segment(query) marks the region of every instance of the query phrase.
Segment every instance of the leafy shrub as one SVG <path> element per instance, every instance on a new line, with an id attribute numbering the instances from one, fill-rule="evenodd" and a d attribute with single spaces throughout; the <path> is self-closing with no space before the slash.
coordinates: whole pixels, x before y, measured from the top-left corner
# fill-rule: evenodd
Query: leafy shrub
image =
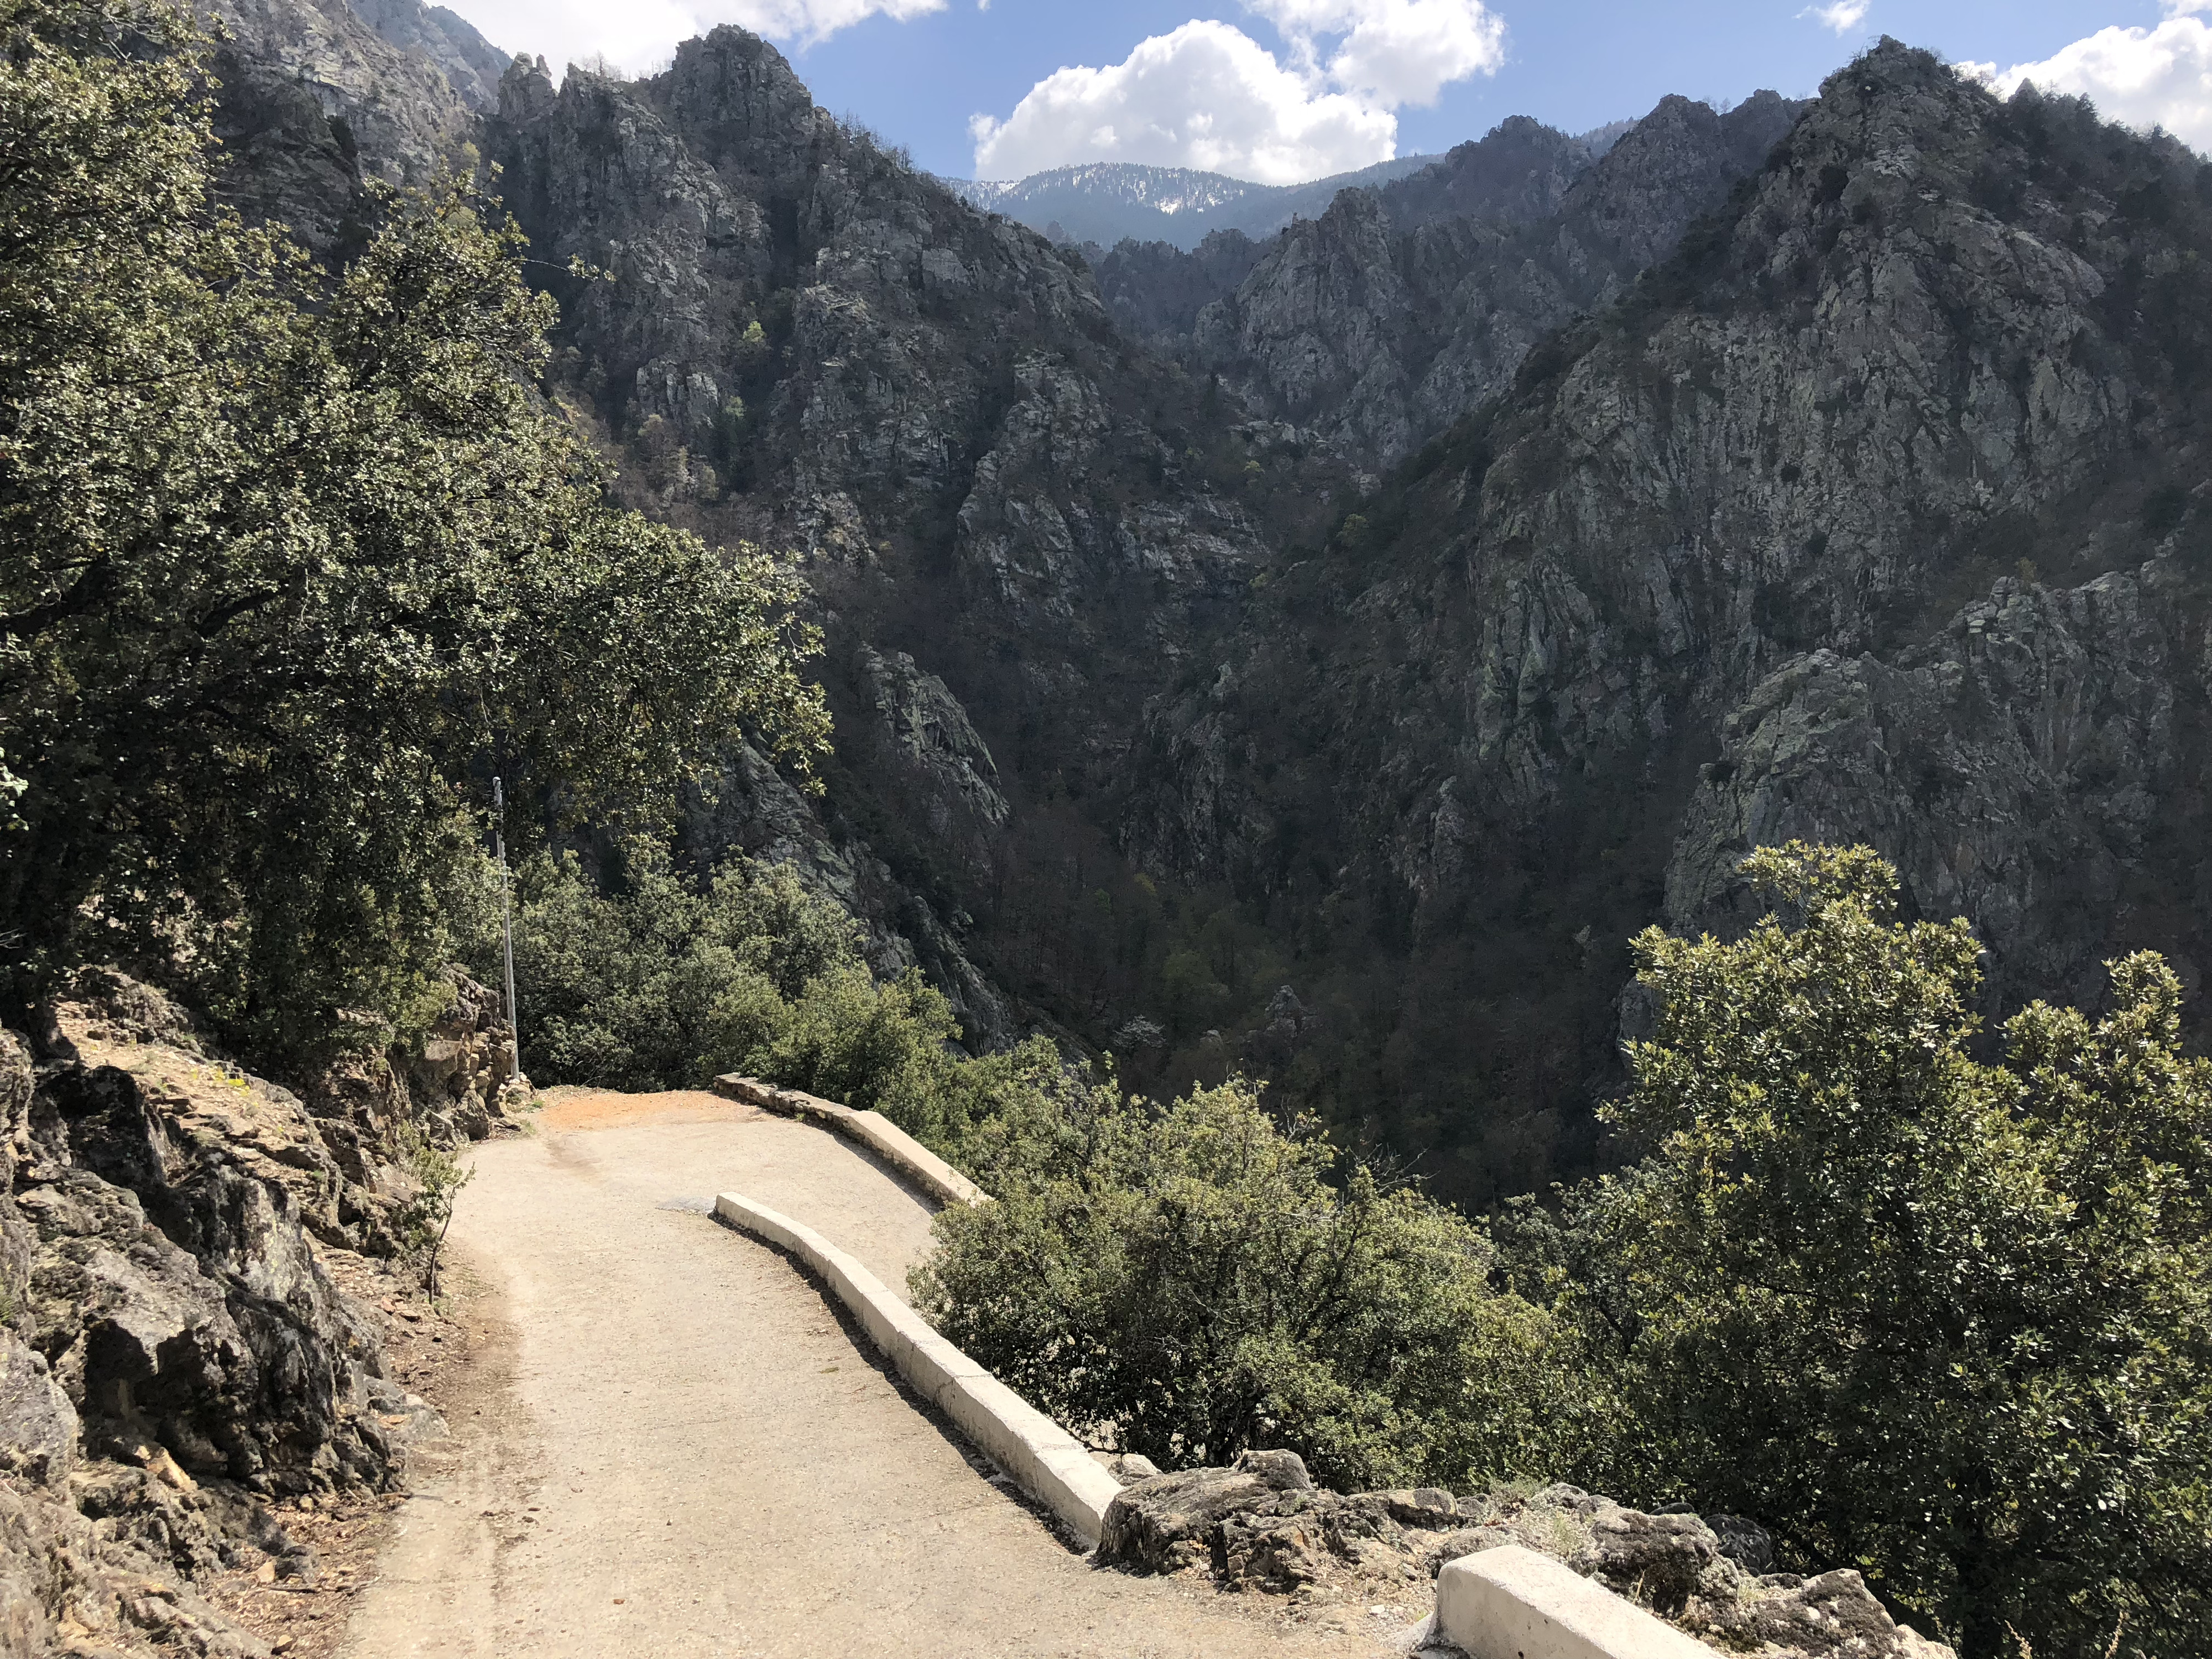
<path id="1" fill-rule="evenodd" d="M 475 1169 L 464 1167 L 452 1151 L 437 1144 L 410 1122 L 404 1126 L 401 1133 L 406 1169 L 416 1184 L 413 1194 L 394 1212 L 393 1219 L 402 1255 L 420 1266 L 426 1297 L 434 1304 L 438 1300 L 441 1256 L 460 1190 L 474 1180 Z"/>
<path id="2" fill-rule="evenodd" d="M 540 855 L 518 871 L 515 940 L 525 1060 L 539 1083 L 569 1082 L 630 1090 L 703 1086 L 725 1072 L 753 1075 L 885 1115 L 957 1164 L 1000 1157 L 1011 1133 L 1037 1134 L 1071 1075 L 1056 1047 L 1041 1038 L 981 1059 L 959 1052 L 959 1025 L 948 1001 L 911 969 L 880 983 L 862 960 L 860 929 L 835 902 L 808 892 L 789 867 L 735 859 L 702 884 L 679 872 L 654 842 L 625 844 L 615 878 L 603 891 L 586 881 L 574 857 Z M 496 903 L 475 902 L 471 963 L 483 975 L 495 972 L 499 949 Z"/>
<path id="3" fill-rule="evenodd" d="M 2120 1620 L 2146 1654 L 2212 1652 L 2212 1065 L 2179 1054 L 2179 981 L 2152 953 L 2112 963 L 2111 1011 L 2100 1019 L 2038 1003 L 2008 1021 L 1996 1064 L 1974 1057 L 1978 946 L 1966 922 L 1899 924 L 1896 873 L 1871 852 L 1793 846 L 1756 853 L 1746 867 L 1781 907 L 1735 944 L 1644 934 L 1637 951 L 1659 1011 L 1652 1038 L 1632 1047 L 1633 1090 L 1612 1114 L 1652 1155 L 1574 1196 L 1549 1278 L 1561 1309 L 1581 1323 L 1624 1414 L 1585 1454 L 1595 1478 L 1759 1517 L 1810 1562 L 1862 1566 L 1882 1594 L 1932 1615 L 1969 1659 L 2012 1653 L 2015 1627 L 2042 1653 L 2101 1654 Z"/>
<path id="4" fill-rule="evenodd" d="M 586 881 L 573 855 L 539 854 L 516 871 L 515 951 L 526 1061 L 541 1081 L 578 1082 L 623 1090 L 701 1085 L 741 1064 L 783 1032 L 790 1018 L 787 998 L 801 996 L 811 983 L 859 963 L 860 930 L 835 903 L 808 893 L 787 868 L 735 860 L 702 884 L 678 873 L 659 846 L 643 840 L 625 845 L 617 880 L 604 893 Z M 499 960 L 496 906 L 477 905 L 470 959 L 480 975 L 495 975 Z"/>
<path id="5" fill-rule="evenodd" d="M 1555 1438 L 1578 1419 L 1553 1321 L 1524 1300 L 1491 1291 L 1484 1236 L 1463 1218 L 1407 1189 L 1389 1190 L 1362 1166 L 1333 1187 L 1337 1151 L 1311 1132 L 1279 1129 L 1241 1080 L 1158 1109 L 1103 1086 L 1066 1091 L 1051 1120 L 1002 1133 L 997 1154 L 975 1158 L 998 1202 L 939 1216 L 939 1250 L 914 1273 L 915 1303 L 955 1342 L 1062 1422 L 1175 1467 L 1227 1461 L 1251 1445 L 1297 1449 L 1321 1479 L 1362 1486 L 1423 1479 L 1458 1483 L 1550 1462 Z"/>

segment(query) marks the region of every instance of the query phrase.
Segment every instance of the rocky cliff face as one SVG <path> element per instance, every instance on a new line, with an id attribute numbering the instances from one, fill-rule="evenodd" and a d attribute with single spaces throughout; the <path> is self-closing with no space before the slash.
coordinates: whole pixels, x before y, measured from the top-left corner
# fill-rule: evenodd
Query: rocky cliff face
<path id="1" fill-rule="evenodd" d="M 463 981 L 454 1012 L 422 1053 L 352 1066 L 311 1088 L 311 1102 L 228 1064 L 208 1050 L 187 1018 L 158 994 L 108 970 L 82 971 L 29 1039 L 0 1031 L 0 1583 L 11 1586 L 3 1621 L 11 1652 L 76 1651 L 82 1642 L 226 1655 L 265 1652 L 189 1589 L 177 1586 L 264 1558 L 285 1577 L 313 1571 L 267 1505 L 274 1498 L 388 1486 L 413 1439 L 441 1431 L 434 1412 L 386 1376 L 378 1322 L 334 1283 L 323 1251 L 389 1247 L 389 1218 L 408 1188 L 392 1167 L 400 1127 L 466 1116 L 484 1133 L 496 1116 L 505 1031 L 487 1023 L 484 994 Z M 420 1111 L 399 1073 L 419 1072 Z"/>
<path id="2" fill-rule="evenodd" d="M 1670 253 L 1692 222 L 1722 204 L 1734 182 L 1753 171 L 1794 119 L 1798 106 L 1764 92 L 1723 115 L 1682 98 L 1670 96 L 1595 161 L 1579 143 L 1525 119 L 1509 123 L 1437 167 L 1374 192 L 1345 192 L 1321 218 L 1291 227 L 1234 291 L 1194 319 L 1192 360 L 1238 387 L 1258 410 L 1312 429 L 1322 440 L 1367 463 L 1394 466 L 1437 431 L 1504 389 L 1534 344 L 1577 313 L 1609 303 L 1638 271 Z"/>
<path id="3" fill-rule="evenodd" d="M 445 6 L 424 6 L 420 0 L 353 0 L 353 13 L 383 40 L 404 52 L 417 55 L 434 64 L 459 98 L 472 111 L 487 113 L 497 106 L 499 82 L 513 60 L 513 54 L 502 52 L 458 14 Z"/>
<path id="4" fill-rule="evenodd" d="M 219 187 L 252 219 L 285 222 L 319 255 L 341 257 L 358 236 L 361 187 L 371 177 L 401 185 L 427 182 L 441 167 L 473 168 L 473 109 L 486 95 L 485 71 L 499 55 L 459 18 L 410 0 L 366 0 L 359 9 L 341 0 L 198 0 L 201 15 L 217 27 L 216 129 L 228 152 Z"/>
<path id="5" fill-rule="evenodd" d="M 1752 847 L 1790 840 L 1872 840 L 1898 863 L 1916 908 L 1929 916 L 1972 915 L 1991 949 L 1987 1008 L 1992 1014 L 2041 994 L 2093 1004 L 2100 991 L 2100 961 L 2121 943 L 2156 944 L 2172 953 L 2195 989 L 2202 951 L 2192 919 L 2203 913 L 2196 863 L 2178 843 L 2199 816 L 2189 805 L 2203 774 L 2196 714 L 2206 683 L 2200 604 L 2176 545 L 2166 555 L 2068 590 L 2000 577 L 1989 598 L 1966 607 L 1935 637 L 1885 659 L 1820 649 L 1791 659 L 1757 685 L 1723 723 L 1721 757 L 1703 769 L 1667 869 L 1667 922 L 1680 930 L 1740 928 L 1746 896 L 1735 869 Z"/>
<path id="6" fill-rule="evenodd" d="M 1921 909 L 1974 917 L 1994 949 L 1993 994 L 2089 991 L 2100 955 L 2134 940 L 2167 945 L 2195 975 L 2198 922 L 2127 895 L 2196 893 L 2208 525 L 2200 493 L 2211 354 L 2212 170 L 2179 145 L 2106 129 L 2082 106 L 2025 95 L 2004 106 L 1928 56 L 1888 43 L 1838 75 L 1726 210 L 1593 320 L 1540 347 L 1496 410 L 1462 424 L 1270 597 L 1207 693 L 1162 702 L 1152 727 L 1160 805 L 1128 820 L 1131 842 L 1152 861 L 1276 887 L 1309 870 L 1322 906 L 1361 894 L 1417 952 L 1473 933 L 1521 970 L 1492 1000 L 1583 1025 L 1589 1064 L 1602 1058 L 1626 928 L 1664 913 L 1684 926 L 1729 913 L 1732 860 L 1752 841 L 1793 832 L 1870 841 L 1901 859 Z"/>

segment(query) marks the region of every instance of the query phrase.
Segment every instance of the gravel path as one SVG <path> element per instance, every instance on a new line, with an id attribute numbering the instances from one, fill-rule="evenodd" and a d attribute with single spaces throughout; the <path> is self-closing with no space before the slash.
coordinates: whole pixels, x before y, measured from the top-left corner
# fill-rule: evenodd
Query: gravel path
<path id="1" fill-rule="evenodd" d="M 981 1659 L 984 1655 L 1116 1659 L 1238 1659 L 1259 1655 L 1367 1659 L 1391 1651 L 1407 1609 L 1322 1608 L 1289 1617 L 1279 1603 L 1091 1568 L 895 1380 L 793 1262 L 702 1213 L 714 1192 L 740 1189 L 824 1233 L 896 1289 L 928 1243 L 929 1211 L 868 1158 L 826 1133 L 702 1095 L 568 1095 L 548 1109 L 537 1134 L 480 1147 L 452 1240 L 483 1337 L 444 1405 L 457 1432 L 451 1447 L 423 1454 L 380 1583 L 362 1597 L 344 1651 L 354 1659 Z"/>

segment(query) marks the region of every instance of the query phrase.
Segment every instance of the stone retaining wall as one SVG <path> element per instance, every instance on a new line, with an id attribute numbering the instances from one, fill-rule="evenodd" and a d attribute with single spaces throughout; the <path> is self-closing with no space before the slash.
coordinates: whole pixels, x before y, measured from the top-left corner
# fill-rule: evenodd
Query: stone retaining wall
<path id="1" fill-rule="evenodd" d="M 1537 1654 L 1547 1659 L 1715 1659 L 1715 1650 L 1547 1555 L 1508 1545 L 1447 1562 L 1438 1575 L 1435 1632 L 1475 1659 L 1521 1659 Z"/>
<path id="2" fill-rule="evenodd" d="M 906 1380 L 933 1402 L 1022 1489 L 1050 1507 L 1090 1548 L 1098 1542 L 1105 1510 L 1121 1486 L 1074 1438 L 945 1340 L 855 1260 L 808 1228 L 738 1193 L 718 1195 L 714 1212 L 722 1222 L 789 1250 L 824 1280 Z"/>
<path id="3" fill-rule="evenodd" d="M 729 1073 L 714 1079 L 714 1092 L 784 1115 L 814 1121 L 869 1149 L 941 1205 L 988 1202 L 988 1195 L 877 1111 L 861 1110 L 750 1078 Z"/>

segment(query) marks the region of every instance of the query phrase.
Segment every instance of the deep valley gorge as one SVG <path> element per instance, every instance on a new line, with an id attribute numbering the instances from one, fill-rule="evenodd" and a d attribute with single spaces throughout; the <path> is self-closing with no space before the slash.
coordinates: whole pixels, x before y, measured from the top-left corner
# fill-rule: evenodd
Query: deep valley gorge
<path id="1" fill-rule="evenodd" d="M 1725 112 L 1670 97 L 1601 151 L 1522 118 L 1263 240 L 1060 247 L 966 203 L 819 109 L 774 47 L 732 28 L 689 44 L 652 80 L 504 69 L 404 8 L 235 10 L 221 118 L 236 198 L 340 249 L 362 179 L 417 177 L 444 156 L 490 167 L 562 312 L 550 392 L 590 428 L 648 513 L 794 558 L 823 625 L 838 750 L 817 802 L 744 752 L 686 832 L 694 857 L 737 848 L 790 860 L 867 921 L 878 966 L 919 963 L 986 1047 L 1039 1028 L 1115 1057 L 1128 1081 L 1163 1090 L 1243 1069 L 1478 1205 L 1592 1166 L 1591 1103 L 1615 1085 L 1629 936 L 1647 923 L 1727 928 L 1741 909 L 1735 860 L 1774 839 L 1867 840 L 1900 862 L 1911 911 L 1969 916 L 1988 945 L 1990 1014 L 2042 994 L 2093 998 L 2106 956 L 2156 945 L 2195 986 L 2203 955 L 2207 289 L 2212 170 L 2185 148 L 2029 92 L 2003 103 L 1925 53 L 1887 42 L 1800 105 L 1765 94 Z"/>
<path id="2" fill-rule="evenodd" d="M 1613 1659 L 2212 1659 L 2212 159 L 2163 130 L 1887 35 L 1735 103 L 1674 95 L 1585 131 L 1512 114 L 1446 148 L 1432 118 L 1235 176 L 1054 149 L 1038 110 L 1125 71 L 1067 67 L 969 135 L 1028 178 L 945 179 L 846 113 L 815 35 L 717 26 L 658 58 L 556 64 L 423 0 L 0 0 L 0 1655 L 246 1659 L 1237 1656 L 1440 1659 L 1551 1647 L 1468 1632 L 1534 1610 Z M 1348 0 L 1326 64 L 1304 0 L 1254 0 L 1308 109 L 1350 107 L 1354 37 L 1383 15 L 1461 25 L 1459 83 L 1507 63 L 1483 0 Z M 875 22 L 943 41 L 991 9 L 886 2 Z M 1195 20 L 1133 55 L 1249 47 L 1235 26 Z M 1868 11 L 1838 4 L 1790 20 L 1825 51 Z"/>

